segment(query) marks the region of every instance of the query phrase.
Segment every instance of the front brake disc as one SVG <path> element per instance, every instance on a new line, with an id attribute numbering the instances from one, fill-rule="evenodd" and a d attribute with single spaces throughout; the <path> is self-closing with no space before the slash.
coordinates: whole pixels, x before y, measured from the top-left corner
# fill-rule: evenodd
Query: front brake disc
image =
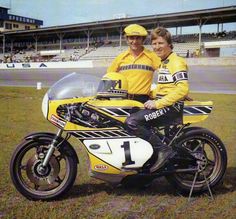
<path id="1" fill-rule="evenodd" d="M 60 164 L 59 162 L 54 155 L 50 158 L 49 164 L 45 167 L 42 166 L 43 160 L 39 159 L 37 155 L 35 155 L 28 160 L 26 167 L 26 172 L 28 177 L 30 181 L 36 185 L 41 186 L 47 185 L 49 184 L 53 184 L 53 183 L 57 178 L 60 171 Z"/>

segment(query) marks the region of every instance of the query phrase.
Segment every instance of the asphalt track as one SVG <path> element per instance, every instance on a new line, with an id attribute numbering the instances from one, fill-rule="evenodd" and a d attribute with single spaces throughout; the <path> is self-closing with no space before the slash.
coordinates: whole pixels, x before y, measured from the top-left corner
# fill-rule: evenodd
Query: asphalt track
<path id="1" fill-rule="evenodd" d="M 234 66 L 189 66 L 189 76 L 190 88 L 191 92 L 213 93 L 236 94 L 236 65 Z M 92 75 L 98 79 L 107 72 L 105 67 L 101 67 L 99 68 L 93 68 L 71 69 L 45 69 L 7 70 L 0 70 L 0 86 L 23 86 L 36 87 L 37 82 L 41 82 L 43 87 L 48 87 L 64 76 L 69 74 L 75 72 L 86 75 Z M 154 82 L 157 80 L 154 78 Z"/>

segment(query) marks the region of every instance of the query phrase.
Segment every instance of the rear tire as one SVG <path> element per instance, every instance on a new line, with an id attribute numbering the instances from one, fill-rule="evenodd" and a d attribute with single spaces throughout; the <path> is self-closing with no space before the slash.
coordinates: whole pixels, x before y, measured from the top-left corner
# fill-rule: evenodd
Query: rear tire
<path id="1" fill-rule="evenodd" d="M 200 128 L 195 129 L 193 128 L 186 132 L 178 139 L 176 144 L 181 147 L 185 147 L 193 156 L 200 159 L 199 164 L 198 175 L 195 184 L 193 188 L 193 194 L 200 194 L 208 191 L 208 187 L 205 178 L 206 178 L 208 182 L 211 189 L 215 188 L 218 185 L 222 182 L 227 166 L 227 154 L 226 149 L 224 145 L 220 139 L 213 133 L 206 129 Z M 196 172 L 188 173 L 176 173 L 172 175 L 166 177 L 170 184 L 171 184 L 179 191 L 183 194 L 187 194 L 190 192 Z"/>

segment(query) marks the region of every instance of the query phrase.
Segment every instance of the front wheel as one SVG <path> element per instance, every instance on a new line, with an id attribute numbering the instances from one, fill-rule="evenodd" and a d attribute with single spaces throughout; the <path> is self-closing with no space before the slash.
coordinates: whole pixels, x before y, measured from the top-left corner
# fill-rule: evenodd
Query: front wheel
<path id="1" fill-rule="evenodd" d="M 190 129 L 186 132 L 177 140 L 177 144 L 179 147 L 183 147 L 189 151 L 189 153 L 197 159 L 197 166 L 194 167 L 199 171 L 189 172 L 176 173 L 167 177 L 167 180 L 173 185 L 182 193 L 186 194 L 190 192 L 190 191 L 193 186 L 193 194 L 200 194 L 208 191 L 208 184 L 212 189 L 218 185 L 222 182 L 227 166 L 227 154 L 226 149 L 224 145 L 220 139 L 213 133 L 206 129 L 199 128 L 197 129 Z M 195 184 L 193 182 L 195 176 L 196 178 Z M 193 168 L 191 165 L 187 168 Z"/>
<path id="2" fill-rule="evenodd" d="M 60 145 L 60 149 L 56 150 L 50 159 L 48 166 L 44 167 L 42 165 L 43 159 L 47 152 L 52 139 L 48 138 L 37 140 L 32 139 L 28 140 L 24 140 L 21 144 L 20 143 L 13 154 L 10 165 L 10 172 L 13 183 L 18 191 L 27 198 L 31 200 L 49 200 L 57 198 L 61 196 L 67 192 L 72 186 L 75 180 L 77 172 L 77 160 L 67 152 L 71 147 L 68 142 L 64 142 Z"/>

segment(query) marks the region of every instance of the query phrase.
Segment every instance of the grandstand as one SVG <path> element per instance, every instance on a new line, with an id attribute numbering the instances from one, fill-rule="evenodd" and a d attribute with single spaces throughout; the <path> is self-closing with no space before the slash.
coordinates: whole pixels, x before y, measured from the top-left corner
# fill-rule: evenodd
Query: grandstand
<path id="1" fill-rule="evenodd" d="M 210 9 L 167 14 L 128 18 L 122 18 L 104 21 L 92 22 L 79 24 L 40 28 L 34 30 L 8 31 L 0 34 L 0 61 L 5 62 L 52 61 L 76 61 L 82 59 L 94 59 L 113 58 L 123 51 L 127 48 L 125 40 L 122 35 L 124 27 L 132 23 L 138 23 L 146 27 L 149 31 L 158 26 L 163 26 L 169 28 L 190 26 L 198 24 L 199 28 L 199 32 L 194 34 L 176 34 L 173 35 L 174 51 L 180 55 L 186 57 L 187 50 L 189 53 L 189 57 L 204 56 L 217 56 L 228 55 L 233 56 L 236 50 L 235 40 L 236 38 L 236 31 L 234 30 L 227 32 L 223 30 L 223 23 L 235 22 L 236 10 L 236 6 L 229 7 L 225 7 Z M 207 24 L 215 24 L 217 27 L 217 31 L 213 33 L 201 33 L 202 26 Z M 150 39 L 146 39 L 146 47 L 151 49 Z M 227 48 L 228 53 L 222 52 Z M 213 42 L 210 47 L 208 42 Z M 222 29 L 218 30 L 221 24 Z M 223 41 L 228 43 L 220 43 Z"/>

